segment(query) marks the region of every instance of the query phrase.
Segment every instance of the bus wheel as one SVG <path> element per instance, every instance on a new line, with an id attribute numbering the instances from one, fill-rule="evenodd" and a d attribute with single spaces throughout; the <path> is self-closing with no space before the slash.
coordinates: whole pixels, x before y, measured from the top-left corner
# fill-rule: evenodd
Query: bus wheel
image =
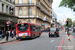
<path id="1" fill-rule="evenodd" d="M 40 32 L 39 35 L 38 37 L 40 37 Z"/>
<path id="2" fill-rule="evenodd" d="M 33 40 L 35 37 L 35 35 L 33 35 Z"/>

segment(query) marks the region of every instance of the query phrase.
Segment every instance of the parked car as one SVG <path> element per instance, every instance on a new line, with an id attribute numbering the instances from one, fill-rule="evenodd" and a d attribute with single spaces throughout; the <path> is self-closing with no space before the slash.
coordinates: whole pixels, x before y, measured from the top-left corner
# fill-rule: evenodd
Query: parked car
<path id="1" fill-rule="evenodd" d="M 75 32 L 75 26 L 73 29 L 73 32 Z"/>
<path id="2" fill-rule="evenodd" d="M 52 36 L 60 37 L 59 36 L 59 32 L 58 28 L 50 28 L 49 37 Z"/>

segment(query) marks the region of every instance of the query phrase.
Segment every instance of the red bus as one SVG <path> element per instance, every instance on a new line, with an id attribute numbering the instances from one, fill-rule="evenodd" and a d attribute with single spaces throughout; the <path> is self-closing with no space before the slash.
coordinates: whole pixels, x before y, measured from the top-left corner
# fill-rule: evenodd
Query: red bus
<path id="1" fill-rule="evenodd" d="M 40 25 L 31 23 L 19 23 L 15 25 L 16 31 L 16 37 L 17 39 L 30 38 L 34 38 L 38 36 L 40 37 L 41 34 Z"/>

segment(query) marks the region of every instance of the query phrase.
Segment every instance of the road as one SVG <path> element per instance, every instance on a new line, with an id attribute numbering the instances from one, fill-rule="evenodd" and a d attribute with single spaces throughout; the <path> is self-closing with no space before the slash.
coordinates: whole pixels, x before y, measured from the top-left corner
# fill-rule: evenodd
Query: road
<path id="1" fill-rule="evenodd" d="M 34 39 L 29 39 L 18 41 L 9 42 L 9 43 L 0 44 L 0 50 L 67 50 L 69 49 L 64 48 L 70 45 L 65 45 L 67 44 L 66 39 L 67 36 L 64 31 L 60 31 L 60 37 L 50 37 L 49 39 L 48 34 L 49 33 L 41 33 L 43 34 L 39 37 Z M 70 49 L 68 50 L 73 50 L 72 49 L 74 50 L 74 48 Z M 70 47 L 72 47 L 71 45 Z M 72 32 L 72 34 L 73 34 L 73 33 Z M 73 45 L 73 47 L 74 47 L 74 46 Z"/>

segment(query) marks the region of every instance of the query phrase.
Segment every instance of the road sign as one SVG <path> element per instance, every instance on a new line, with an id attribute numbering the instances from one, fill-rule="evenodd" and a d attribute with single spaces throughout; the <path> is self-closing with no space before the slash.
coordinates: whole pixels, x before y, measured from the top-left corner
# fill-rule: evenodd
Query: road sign
<path id="1" fill-rule="evenodd" d="M 9 26 L 8 24 L 7 26 Z"/>
<path id="2" fill-rule="evenodd" d="M 6 24 L 9 25 L 10 23 L 10 21 L 6 21 Z"/>
<path id="3" fill-rule="evenodd" d="M 41 24 L 44 26 L 45 26 L 45 23 Z"/>

